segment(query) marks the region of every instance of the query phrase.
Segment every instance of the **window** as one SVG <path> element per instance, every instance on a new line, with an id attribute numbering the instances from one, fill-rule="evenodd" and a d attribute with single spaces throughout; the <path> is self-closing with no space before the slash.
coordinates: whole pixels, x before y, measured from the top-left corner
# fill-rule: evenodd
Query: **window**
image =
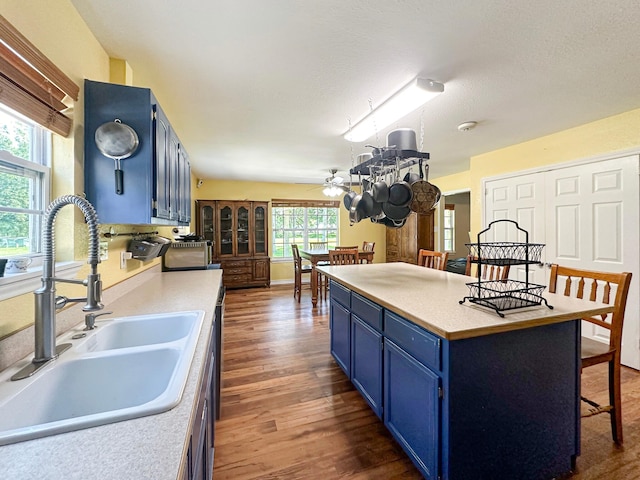
<path id="1" fill-rule="evenodd" d="M 272 200 L 272 217 L 273 253 L 272 258 L 291 258 L 292 254 L 290 245 L 295 243 L 301 248 L 307 248 L 310 242 L 328 242 L 329 249 L 338 245 L 338 226 L 339 218 L 338 214 L 339 202 L 331 201 L 306 201 Z"/>
<path id="2" fill-rule="evenodd" d="M 44 210 L 49 201 L 50 149 L 50 133 L 40 126 L 5 107 L 0 104 L 0 257 L 41 253 L 41 223 Z"/>
<path id="3" fill-rule="evenodd" d="M 444 250 L 447 252 L 455 252 L 455 205 L 451 204 L 445 205 L 444 218 Z"/>

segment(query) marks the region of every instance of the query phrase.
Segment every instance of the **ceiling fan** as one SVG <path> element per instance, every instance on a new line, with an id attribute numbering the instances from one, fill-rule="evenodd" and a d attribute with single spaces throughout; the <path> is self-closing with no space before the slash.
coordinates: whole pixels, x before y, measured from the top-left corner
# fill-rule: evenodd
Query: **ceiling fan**
<path id="1" fill-rule="evenodd" d="M 331 169 L 330 172 L 331 176 L 325 179 L 324 187 L 323 192 L 325 195 L 333 197 L 338 196 L 345 192 L 346 192 L 350 189 L 347 186 L 343 185 L 344 180 L 342 177 L 334 175 L 337 173 L 337 169 Z"/>

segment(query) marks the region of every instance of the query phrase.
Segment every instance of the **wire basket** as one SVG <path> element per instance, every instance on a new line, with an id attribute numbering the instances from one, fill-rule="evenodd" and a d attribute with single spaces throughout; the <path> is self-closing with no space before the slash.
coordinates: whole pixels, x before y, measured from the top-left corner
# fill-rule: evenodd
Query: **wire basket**
<path id="1" fill-rule="evenodd" d="M 544 302 L 550 308 L 552 308 L 541 295 L 546 287 L 542 285 L 508 279 L 506 280 L 500 280 L 476 282 L 467 283 L 470 295 L 459 302 L 462 304 L 466 300 L 493 309 L 502 317 L 505 316 L 500 312 L 508 310 L 539 305 Z"/>
<path id="2" fill-rule="evenodd" d="M 476 257 L 483 263 L 498 265 L 509 265 L 536 264 L 540 263 L 541 254 L 545 244 L 541 244 L 514 242 L 485 242 L 481 243 L 466 243 L 469 253 L 472 257 Z"/>

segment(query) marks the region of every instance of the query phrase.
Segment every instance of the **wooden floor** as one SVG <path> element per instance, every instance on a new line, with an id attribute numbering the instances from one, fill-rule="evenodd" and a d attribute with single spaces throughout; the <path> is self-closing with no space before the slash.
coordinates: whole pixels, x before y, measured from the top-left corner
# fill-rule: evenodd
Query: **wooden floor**
<path id="1" fill-rule="evenodd" d="M 300 305 L 293 299 L 293 286 L 280 286 L 267 289 L 228 290 L 225 310 L 222 409 L 215 433 L 215 479 L 358 479 L 420 479 L 421 475 L 329 355 L 328 302 L 321 302 L 312 310 L 309 289 L 303 290 Z M 606 414 L 582 420 L 582 451 L 571 479 L 640 479 L 640 373 L 630 369 L 623 369 L 623 393 L 624 447 L 616 447 L 611 440 L 609 419 Z M 583 372 L 583 393 L 596 400 L 606 400 L 606 369 L 596 365 Z"/>

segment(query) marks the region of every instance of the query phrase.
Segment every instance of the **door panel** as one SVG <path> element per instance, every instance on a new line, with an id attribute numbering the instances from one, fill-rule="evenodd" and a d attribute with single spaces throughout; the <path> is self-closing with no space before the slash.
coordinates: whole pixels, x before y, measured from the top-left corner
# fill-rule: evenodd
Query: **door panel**
<path id="1" fill-rule="evenodd" d="M 515 220 L 519 226 L 528 232 L 529 243 L 544 243 L 545 233 L 544 204 L 544 174 L 535 174 L 490 181 L 486 183 L 485 220 L 485 227 L 493 220 L 510 219 Z M 526 238 L 524 234 L 515 228 L 513 224 L 504 222 L 496 224 L 482 236 L 481 241 L 495 241 L 524 242 Z M 529 265 L 528 270 L 528 278 L 531 282 L 546 285 L 548 274 L 543 268 Z M 523 265 L 511 266 L 509 277 L 516 280 L 524 281 L 527 276 L 527 267 Z M 473 242 L 478 240 L 474 237 Z M 544 251 L 542 261 L 544 261 Z"/>
<path id="2" fill-rule="evenodd" d="M 639 248 L 640 236 L 638 224 L 640 199 L 637 155 L 557 168 L 546 172 L 540 172 L 486 182 L 484 224 L 501 217 L 515 219 L 521 227 L 529 231 L 529 242 L 546 244 L 542 259 L 546 264 L 555 263 L 574 268 L 613 272 L 630 271 L 634 277 L 629 293 L 623 337 L 622 364 L 640 369 L 640 315 L 635 307 L 640 302 L 638 285 L 640 270 Z M 582 335 L 599 340 L 608 342 L 608 331 L 584 322 Z M 549 268 L 530 267 L 530 280 L 536 283 L 548 285 Z M 523 266 L 511 270 L 510 277 L 522 280 L 526 271 Z M 495 231 L 495 238 L 505 240 L 506 231 Z M 507 237 L 506 241 L 517 241 Z"/>

